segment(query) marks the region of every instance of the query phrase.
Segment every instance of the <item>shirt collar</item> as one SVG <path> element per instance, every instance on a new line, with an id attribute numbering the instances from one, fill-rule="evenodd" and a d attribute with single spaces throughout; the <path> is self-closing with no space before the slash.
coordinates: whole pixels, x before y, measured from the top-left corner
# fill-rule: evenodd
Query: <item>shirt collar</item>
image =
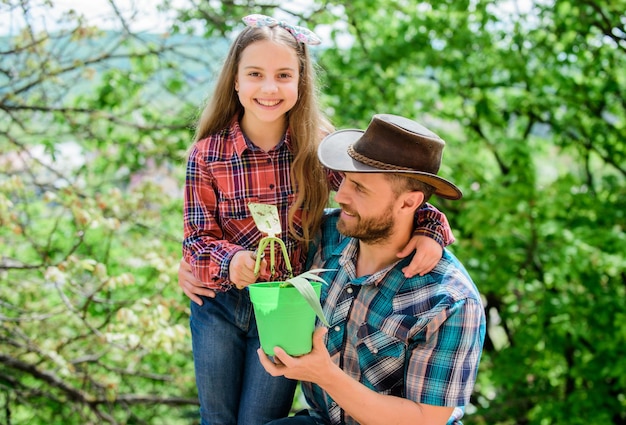
<path id="1" fill-rule="evenodd" d="M 260 149 L 254 145 L 245 135 L 241 127 L 238 116 L 233 118 L 231 125 L 231 132 L 233 139 L 235 151 L 240 158 L 247 149 L 254 150 Z M 283 148 L 284 145 L 292 153 L 292 146 L 290 132 L 288 128 L 279 144 L 272 150 L 278 150 Z"/>
<path id="2" fill-rule="evenodd" d="M 356 266 L 359 247 L 359 243 L 357 239 L 353 238 L 346 238 L 346 240 L 335 248 L 333 255 L 340 255 L 339 264 L 347 272 L 349 277 L 353 284 L 369 285 L 372 284 L 378 287 L 382 281 L 394 268 L 403 259 L 400 259 L 385 268 L 370 275 L 356 278 Z"/>

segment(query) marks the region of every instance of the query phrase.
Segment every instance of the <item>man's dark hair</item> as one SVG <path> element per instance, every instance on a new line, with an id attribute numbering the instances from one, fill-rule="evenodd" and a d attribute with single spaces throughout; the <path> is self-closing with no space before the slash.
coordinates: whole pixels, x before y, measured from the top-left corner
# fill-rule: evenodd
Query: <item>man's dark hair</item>
<path id="1" fill-rule="evenodd" d="M 392 189 L 397 196 L 405 192 L 419 191 L 424 194 L 424 204 L 428 201 L 435 191 L 434 187 L 409 175 L 403 174 L 383 173 L 392 184 Z"/>

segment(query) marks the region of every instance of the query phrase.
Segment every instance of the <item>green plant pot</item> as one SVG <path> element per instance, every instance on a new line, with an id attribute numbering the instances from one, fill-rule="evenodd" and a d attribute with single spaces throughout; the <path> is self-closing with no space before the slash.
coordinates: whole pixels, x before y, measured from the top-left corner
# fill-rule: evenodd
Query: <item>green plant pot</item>
<path id="1" fill-rule="evenodd" d="M 290 356 L 302 355 L 310 352 L 312 348 L 312 336 L 315 326 L 316 314 L 296 288 L 292 286 L 280 287 L 281 282 L 265 282 L 249 285 L 250 298 L 253 305 L 261 346 L 266 354 L 274 356 L 274 347 L 278 346 L 285 350 Z M 321 290 L 321 283 L 312 281 L 312 285 L 319 298 Z"/>

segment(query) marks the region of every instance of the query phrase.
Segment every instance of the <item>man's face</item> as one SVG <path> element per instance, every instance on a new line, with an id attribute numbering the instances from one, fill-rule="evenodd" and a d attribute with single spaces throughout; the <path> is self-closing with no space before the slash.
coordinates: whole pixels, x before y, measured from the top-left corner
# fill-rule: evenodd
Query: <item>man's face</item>
<path id="1" fill-rule="evenodd" d="M 392 233 L 395 225 L 394 216 L 394 205 L 397 198 L 392 190 L 390 182 L 381 173 L 346 173 L 343 181 L 335 197 L 335 201 L 339 204 L 342 210 L 337 226 L 340 233 L 347 236 L 356 238 L 369 244 L 385 241 Z"/>

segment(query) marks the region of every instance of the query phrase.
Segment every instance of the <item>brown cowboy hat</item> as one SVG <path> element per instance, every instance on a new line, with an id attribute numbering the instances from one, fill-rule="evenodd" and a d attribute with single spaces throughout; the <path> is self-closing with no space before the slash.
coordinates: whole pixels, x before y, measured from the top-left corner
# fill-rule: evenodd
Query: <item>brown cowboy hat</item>
<path id="1" fill-rule="evenodd" d="M 329 169 L 345 172 L 368 173 L 392 173 L 405 174 L 435 187 L 435 194 L 443 198 L 454 200 L 462 198 L 460 189 L 445 179 L 437 176 L 440 166 L 445 142 L 437 135 L 416 122 L 400 116 L 388 114 L 376 114 L 365 131 L 355 129 L 339 130 L 327 136 L 321 143 L 318 149 L 318 156 L 322 164 Z"/>

